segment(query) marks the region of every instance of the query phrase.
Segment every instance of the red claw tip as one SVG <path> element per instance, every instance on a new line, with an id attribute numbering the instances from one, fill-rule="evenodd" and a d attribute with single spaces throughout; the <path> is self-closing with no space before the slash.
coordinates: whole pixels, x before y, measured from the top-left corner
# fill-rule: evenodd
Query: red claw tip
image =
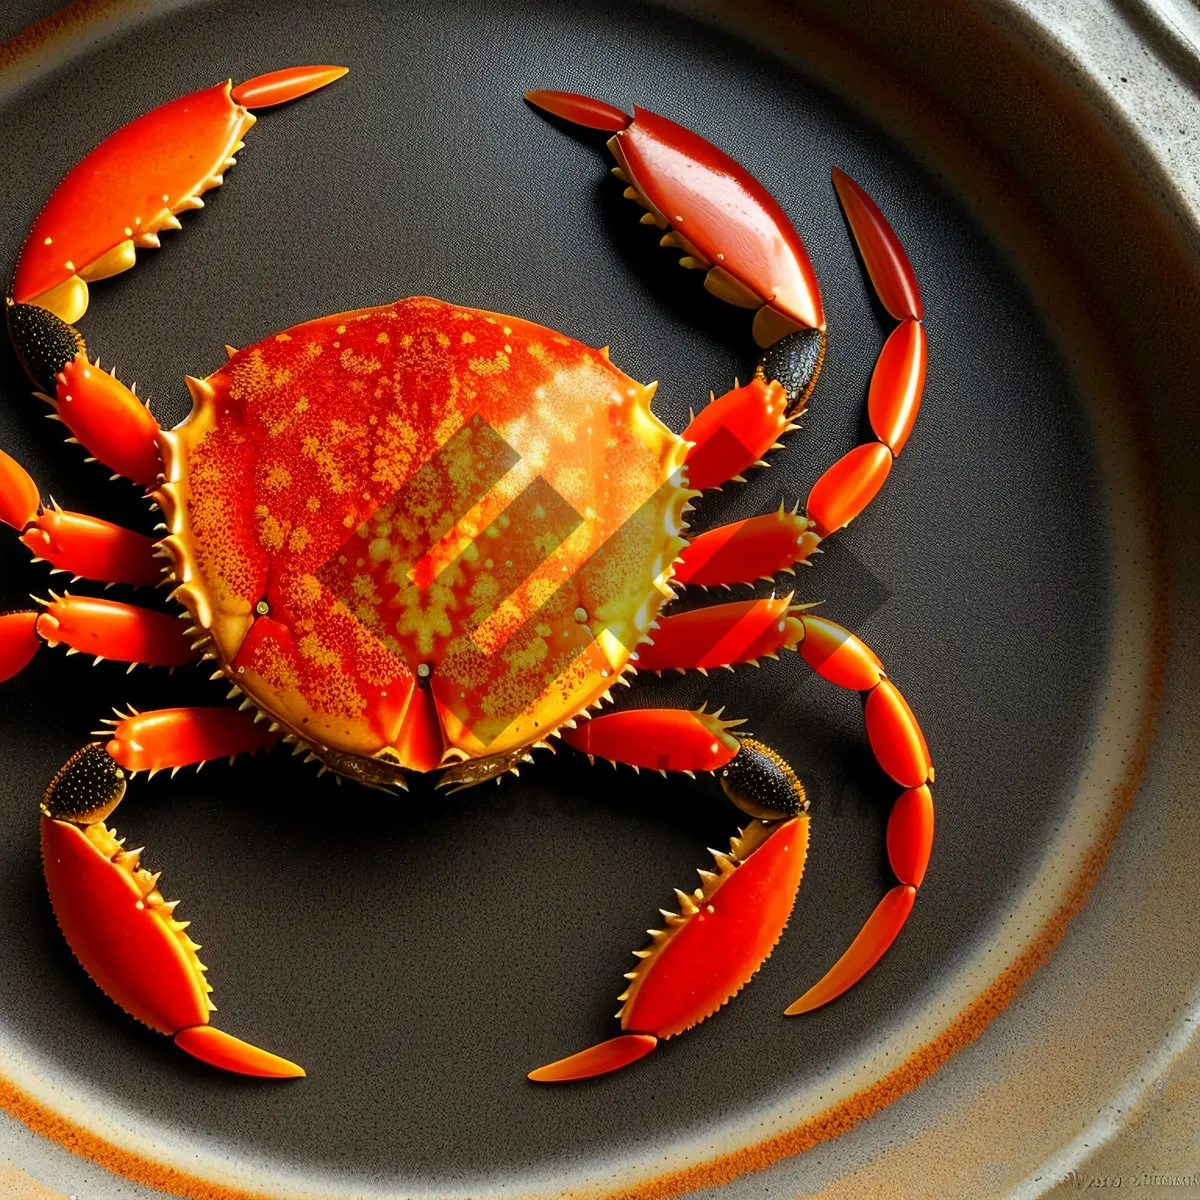
<path id="1" fill-rule="evenodd" d="M 896 235 L 876 204 L 861 186 L 842 170 L 834 167 L 832 171 L 833 182 L 853 232 L 864 262 L 881 303 L 895 319 L 920 321 L 923 317 L 923 306 L 916 278 L 907 256 Z"/>
<path id="2" fill-rule="evenodd" d="M 207 1024 L 186 1028 L 176 1033 L 174 1040 L 181 1049 L 212 1066 L 235 1073 L 263 1078 L 300 1078 L 306 1076 L 304 1069 L 288 1060 L 245 1042 Z"/>
<path id="3" fill-rule="evenodd" d="M 525 93 L 525 99 L 535 106 L 555 116 L 585 127 L 614 133 L 625 129 L 633 119 L 621 110 L 600 100 L 570 92 L 547 90 L 536 90 Z"/>
<path id="4" fill-rule="evenodd" d="M 657 1044 L 657 1038 L 648 1034 L 624 1034 L 530 1072 L 527 1078 L 536 1082 L 564 1082 L 587 1078 L 620 1068 L 648 1054 Z"/>
<path id="5" fill-rule="evenodd" d="M 329 84 L 344 76 L 350 69 L 343 66 L 314 65 L 287 68 L 257 76 L 235 87 L 231 94 L 235 103 L 252 109 L 268 107 L 294 100 Z"/>

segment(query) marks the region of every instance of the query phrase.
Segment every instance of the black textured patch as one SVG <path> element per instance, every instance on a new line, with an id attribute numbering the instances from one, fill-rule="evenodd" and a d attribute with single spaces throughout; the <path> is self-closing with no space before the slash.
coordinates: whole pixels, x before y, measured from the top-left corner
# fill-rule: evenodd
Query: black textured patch
<path id="1" fill-rule="evenodd" d="M 46 791 L 41 807 L 44 814 L 52 818 L 86 825 L 102 820 L 110 814 L 123 797 L 126 786 L 124 771 L 107 753 L 102 743 L 94 742 L 77 751 L 57 773 Z"/>
<path id="2" fill-rule="evenodd" d="M 769 820 L 796 816 L 808 808 L 803 786 L 793 771 L 775 751 L 752 739 L 743 739 L 738 754 L 721 770 L 720 781 L 725 793 L 739 808 L 755 817 Z"/>
<path id="3" fill-rule="evenodd" d="M 782 337 L 767 349 L 760 359 L 756 372 L 767 382 L 776 381 L 783 386 L 789 397 L 788 416 L 804 407 L 820 374 L 825 352 L 825 334 L 824 330 L 806 329 Z"/>
<path id="4" fill-rule="evenodd" d="M 55 387 L 54 378 L 78 353 L 87 353 L 84 339 L 77 329 L 49 311 L 36 305 L 9 303 L 7 307 L 8 326 L 12 342 L 23 368 L 36 385 L 44 391 L 52 394 Z"/>

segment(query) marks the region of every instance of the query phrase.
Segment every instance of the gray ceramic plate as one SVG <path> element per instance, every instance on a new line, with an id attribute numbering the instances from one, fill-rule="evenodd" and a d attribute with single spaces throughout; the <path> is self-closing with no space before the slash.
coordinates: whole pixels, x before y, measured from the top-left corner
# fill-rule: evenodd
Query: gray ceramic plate
<path id="1" fill-rule="evenodd" d="M 130 1021 L 86 980 L 53 926 L 37 864 L 35 804 L 46 779 L 110 706 L 216 702 L 221 691 L 188 672 L 125 674 L 48 653 L 3 692 L 0 866 L 0 1098 L 17 1118 L 120 1174 L 179 1195 L 341 1196 L 683 1191 L 734 1178 L 751 1191 L 771 1185 L 746 1171 L 817 1146 L 775 1170 L 790 1188 L 832 1186 L 868 1130 L 950 1138 L 954 1154 L 919 1148 L 941 1195 L 1022 1187 L 1123 1079 L 1120 1063 L 1168 1043 L 1191 979 L 1155 946 L 1178 944 L 1189 814 L 1172 806 L 1185 788 L 1183 678 L 1134 814 L 1154 813 L 1157 858 L 1085 919 L 1134 922 L 1123 931 L 1101 925 L 1092 952 L 1112 983 L 1088 988 L 1085 964 L 1017 993 L 1082 906 L 1143 777 L 1168 661 L 1187 671 L 1188 610 L 1168 626 L 1165 570 L 1194 571 L 1184 393 L 1193 345 L 1182 338 L 1196 295 L 1185 219 L 1169 215 L 1150 154 L 1095 115 L 1099 100 L 1067 85 L 1035 22 L 1012 9 L 853 9 L 740 8 L 689 15 L 630 3 L 289 3 L 94 6 L 13 49 L 0 81 L 7 167 L 0 177 L 6 261 L 62 171 L 117 124 L 181 91 L 295 62 L 344 62 L 352 74 L 308 101 L 263 115 L 228 183 L 135 271 L 95 290 L 88 341 L 172 421 L 188 410 L 183 373 L 207 374 L 236 346 L 312 316 L 422 293 L 524 316 L 602 346 L 634 377 L 662 380 L 655 408 L 672 426 L 754 362 L 746 317 L 708 297 L 637 222 L 594 144 L 572 139 L 520 102 L 529 87 L 564 87 L 653 108 L 693 126 L 751 168 L 795 219 L 819 273 L 831 328 L 827 364 L 804 430 L 746 485 L 704 503 L 702 525 L 754 514 L 803 495 L 821 469 L 861 438 L 866 381 L 890 322 L 873 301 L 828 180 L 838 163 L 869 188 L 907 245 L 925 293 L 932 365 L 920 425 L 881 498 L 798 584 L 879 651 L 921 718 L 938 767 L 936 858 L 898 944 L 859 987 L 815 1015 L 784 1021 L 781 1011 L 839 955 L 889 881 L 881 838 L 890 790 L 866 750 L 858 703 L 811 677 L 798 657 L 716 678 L 640 679 L 625 705 L 724 703 L 794 762 L 813 796 L 813 842 L 800 900 L 785 938 L 753 984 L 717 1017 L 628 1071 L 574 1088 L 535 1088 L 525 1071 L 612 1032 L 613 993 L 655 911 L 734 827 L 736 815 L 711 783 L 612 773 L 565 752 L 502 784 L 445 798 L 419 786 L 395 803 L 318 778 L 282 754 L 135 788 L 118 815 L 204 942 L 223 1027 L 302 1061 L 310 1077 L 294 1085 L 260 1086 L 214 1073 Z M 136 498 L 60 443 L 4 356 L 0 440 L 62 504 L 151 527 Z M 49 582 L 4 541 L 3 602 Z M 73 1177 L 12 1124 L 12 1155 L 48 1180 Z M 1047 1131 L 1038 1142 L 1004 1117 L 1018 1096 Z M 1073 1082 L 1062 1070 L 1084 1046 L 1105 1066 Z M 960 1054 L 1018 994 L 988 1037 L 993 1062 Z M 1121 959 L 1136 944 L 1152 957 L 1158 980 Z M 90 1166 L 82 1195 L 122 1193 Z M 993 1122 L 986 1141 L 962 1116 L 973 1102 Z M 901 1189 L 906 1159 L 895 1150 L 882 1176 Z M 832 1147 L 826 1141 L 896 1101 L 890 1111 Z"/>

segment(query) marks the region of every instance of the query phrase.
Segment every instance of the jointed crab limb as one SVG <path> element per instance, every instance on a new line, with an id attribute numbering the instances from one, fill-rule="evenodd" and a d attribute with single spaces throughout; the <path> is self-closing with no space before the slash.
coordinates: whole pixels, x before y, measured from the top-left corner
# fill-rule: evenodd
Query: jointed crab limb
<path id="1" fill-rule="evenodd" d="M 20 672 L 32 659 L 42 644 L 36 630 L 37 620 L 41 614 L 35 610 L 0 613 L 0 683 Z"/>
<path id="2" fill-rule="evenodd" d="M 97 581 L 138 585 L 151 585 L 162 581 L 162 569 L 154 555 L 154 539 L 94 517 L 62 510 L 57 505 L 43 506 L 33 481 L 16 461 L 0 451 L 0 520 L 19 530 L 21 540 L 32 553 L 35 561 L 47 561 L 54 570 Z"/>
<path id="3" fill-rule="evenodd" d="M 572 93 L 537 91 L 526 94 L 526 100 L 564 119 L 614 132 L 607 144 L 618 165 L 615 173 L 629 185 L 625 194 L 647 210 L 642 221 L 673 231 L 663 242 L 684 251 L 683 266 L 706 270 L 705 287 L 730 303 L 755 309 L 754 336 L 762 347 L 797 329 L 824 329 L 824 316 L 816 277 L 801 239 L 778 203 L 756 179 L 729 156 L 691 130 L 635 105 L 633 118 L 602 102 Z"/>
<path id="4" fill-rule="evenodd" d="M 670 710 L 644 710 L 596 716 L 565 736 L 573 746 L 633 765 L 668 765 L 680 771 L 719 770 L 723 789 L 739 807 L 759 818 L 732 840 L 729 853 L 713 852 L 716 871 L 700 870 L 701 885 L 690 894 L 676 889 L 680 912 L 664 914 L 666 929 L 650 931 L 651 945 L 634 953 L 640 962 L 627 976 L 619 1017 L 624 1035 L 533 1071 L 529 1077 L 537 1082 L 560 1082 L 588 1077 L 621 1067 L 645 1055 L 663 1038 L 674 1036 L 714 1013 L 739 991 L 769 956 L 790 914 L 803 870 L 808 838 L 807 800 L 802 785 L 784 761 L 771 749 L 751 739 L 730 736 L 727 723 L 714 716 Z"/>
<path id="5" fill-rule="evenodd" d="M 158 876 L 139 866 L 140 851 L 127 851 L 104 822 L 125 794 L 125 773 L 99 743 L 92 743 L 73 756 L 52 781 L 41 806 L 42 851 L 45 874 L 56 918 L 73 952 L 93 980 L 122 1008 L 151 1028 L 173 1037 L 183 1050 L 214 1065 L 247 1074 L 276 1077 L 303 1076 L 302 1068 L 209 1026 L 211 1007 L 204 966 L 195 954 L 200 947 L 185 934 L 188 923 L 175 920 L 175 902 L 166 902 L 157 886 Z"/>
<path id="6" fill-rule="evenodd" d="M 191 641 L 191 631 L 184 630 L 179 620 L 171 615 L 103 599 L 71 595 L 57 596 L 53 594 L 36 621 L 36 632 L 49 646 L 66 645 L 69 653 L 82 652 L 104 659 L 135 664 L 172 667 L 195 661 L 199 656 Z"/>
<path id="7" fill-rule="evenodd" d="M 580 722 L 576 727 L 562 729 L 562 738 L 568 744 L 594 758 L 599 757 L 640 769 L 688 771 L 711 771 L 723 766 L 737 754 L 740 742 L 727 731 L 743 722 L 721 720 L 719 714 L 673 709 L 642 709 L 611 713 Z"/>
<path id="8" fill-rule="evenodd" d="M 54 408 L 53 418 L 61 421 L 90 455 L 118 473 L 149 489 L 159 478 L 160 460 L 157 445 L 158 423 L 133 390 L 89 359 L 80 333 L 52 312 L 33 304 L 10 304 L 8 314 L 11 337 L 27 373 L 40 390 L 36 393 Z"/>
<path id="9" fill-rule="evenodd" d="M 811 489 L 805 510 L 822 538 L 843 527 L 860 514 L 880 490 L 917 417 L 926 372 L 927 344 L 921 318 L 923 311 L 915 276 L 899 240 L 868 195 L 846 173 L 834 168 L 834 182 L 879 298 L 891 314 L 903 322 L 886 341 L 873 373 L 867 410 L 876 441 L 854 448 L 826 470 Z"/>
<path id="10" fill-rule="evenodd" d="M 626 975 L 629 985 L 619 998 L 623 1003 L 618 1015 L 625 1035 L 532 1072 L 529 1077 L 537 1082 L 565 1082 L 621 1067 L 648 1052 L 660 1040 L 677 1035 L 715 1013 L 742 989 L 774 949 L 790 915 L 804 868 L 808 839 L 808 817 L 803 815 L 780 823 L 754 822 L 731 841 L 729 853 L 713 852 L 715 871 L 700 869 L 701 885 L 690 893 L 676 889 L 679 913 L 663 912 L 665 929 L 650 929 L 651 945 L 634 953 L 640 962 Z M 630 1034 L 655 1040 L 632 1042 Z"/>
<path id="11" fill-rule="evenodd" d="M 203 708 L 189 707 L 130 713 L 104 723 L 114 726 L 109 734 L 97 730 L 97 735 L 110 737 L 105 746 L 106 753 L 131 776 L 146 769 L 152 775 L 161 770 L 171 769 L 173 773 L 181 767 L 255 751 L 275 744 L 281 736 L 278 732 L 258 723 L 249 712 L 228 708 Z"/>
<path id="12" fill-rule="evenodd" d="M 855 635 L 825 619 L 803 616 L 806 637 L 800 652 L 819 674 L 842 686 L 865 694 L 864 711 L 869 741 L 878 763 L 905 790 L 894 804 L 888 822 L 887 840 L 889 860 L 899 881 L 881 900 L 847 951 L 815 985 L 786 1010 L 788 1016 L 809 1011 L 836 998 L 861 978 L 890 946 L 907 918 L 927 867 L 932 845 L 934 818 L 930 784 L 935 774 L 923 734 L 903 696 L 885 676 L 880 660 Z"/>
<path id="13" fill-rule="evenodd" d="M 832 178 L 870 277 L 881 302 L 895 320 L 923 320 L 923 306 L 918 285 L 910 263 L 897 237 L 877 206 L 860 185 L 836 166 L 832 171 Z"/>
<path id="14" fill-rule="evenodd" d="M 637 653 L 638 670 L 695 669 L 705 670 L 746 662 L 755 662 L 761 657 L 774 655 L 781 649 L 794 649 L 804 636 L 803 624 L 790 612 L 790 597 L 742 601 L 700 608 L 661 619 L 652 644 L 642 644 Z"/>
<path id="15" fill-rule="evenodd" d="M 790 572 L 797 563 L 808 564 L 820 541 L 808 519 L 795 511 L 788 512 L 782 504 L 777 512 L 717 527 L 693 537 L 674 565 L 673 582 L 711 586 L 741 582 L 750 583 L 762 578 L 770 578 L 781 570 Z"/>

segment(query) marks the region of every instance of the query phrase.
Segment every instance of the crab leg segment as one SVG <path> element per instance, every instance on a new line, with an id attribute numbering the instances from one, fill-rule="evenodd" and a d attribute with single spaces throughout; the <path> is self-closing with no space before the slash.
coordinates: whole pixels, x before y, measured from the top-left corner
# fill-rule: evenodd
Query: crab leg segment
<path id="1" fill-rule="evenodd" d="M 744 482 L 743 472 L 754 466 L 765 466 L 764 455 L 779 446 L 778 438 L 795 427 L 788 416 L 788 396 L 781 386 L 755 376 L 747 385 L 734 388 L 708 403 L 691 421 L 682 436 L 693 444 L 687 456 L 688 486 L 697 490 L 716 488 L 729 481 Z"/>
<path id="2" fill-rule="evenodd" d="M 764 347 L 796 329 L 824 329 L 824 316 L 816 276 L 800 238 L 785 213 L 764 187 L 733 159 L 694 132 L 636 105 L 633 118 L 601 101 L 571 93 L 538 91 L 528 93 L 526 99 L 556 116 L 591 128 L 612 131 L 608 146 L 618 164 L 617 173 L 628 186 L 626 195 L 647 209 L 642 222 L 674 230 L 663 242 L 684 251 L 683 266 L 705 269 L 707 290 L 734 304 L 758 310 L 754 324 L 755 339 Z"/>
<path id="3" fill-rule="evenodd" d="M 231 94 L 234 102 L 250 109 L 260 109 L 291 101 L 306 95 L 339 79 L 348 72 L 348 68 L 339 66 L 315 65 L 287 68 L 260 75 L 233 88 Z"/>
<path id="4" fill-rule="evenodd" d="M 878 762 L 885 772 L 905 789 L 895 802 L 888 820 L 887 841 L 889 860 L 899 882 L 881 900 L 849 948 L 824 976 L 785 1011 L 789 1015 L 810 1011 L 836 998 L 861 978 L 889 948 L 907 918 L 928 865 L 932 844 L 934 821 L 932 797 L 928 786 L 935 774 L 923 734 L 902 694 L 885 676 L 881 662 L 868 647 L 848 631 L 830 621 L 805 615 L 801 619 L 806 631 L 800 654 L 826 679 L 865 695 L 864 711 L 869 741 Z"/>
<path id="5" fill-rule="evenodd" d="M 130 714 L 104 723 L 114 726 L 104 750 L 116 763 L 132 775 L 144 769 L 152 773 L 169 768 L 175 771 L 181 767 L 267 748 L 276 742 L 280 735 L 259 725 L 247 711 L 223 708 L 177 708 Z"/>
<path id="6" fill-rule="evenodd" d="M 917 415 L 926 374 L 927 342 L 921 319 L 923 310 L 915 276 L 902 246 L 875 204 L 849 176 L 835 168 L 833 180 L 878 296 L 890 313 L 903 323 L 889 336 L 877 362 L 870 386 L 868 413 L 872 429 L 878 440 L 852 449 L 820 477 L 809 494 L 806 510 L 821 538 L 845 526 L 862 512 L 882 487 L 894 460 L 906 442 Z"/>
<path id="7" fill-rule="evenodd" d="M 180 228 L 178 213 L 203 206 L 201 193 L 220 184 L 254 119 L 247 107 L 272 104 L 299 96 L 339 77 L 339 68 L 298 68 L 249 81 L 233 95 L 228 81 L 166 103 L 124 126 L 91 151 L 61 182 L 38 217 L 21 252 L 13 285 L 13 298 L 19 303 L 35 303 L 73 324 L 87 311 L 88 283 L 111 276 L 134 266 L 137 248 L 157 247 L 161 230 Z"/>
<path id="8" fill-rule="evenodd" d="M 197 656 L 179 620 L 171 615 L 92 597 L 67 595 L 54 596 L 36 620 L 37 634 L 51 646 L 62 644 L 68 647 L 68 653 L 83 652 L 104 659 L 156 666 L 178 666 L 195 660 Z"/>
<path id="9" fill-rule="evenodd" d="M 780 649 L 793 649 L 805 634 L 801 621 L 789 612 L 790 597 L 742 601 L 696 609 L 661 619 L 652 644 L 643 644 L 637 651 L 638 670 L 661 671 L 665 669 L 708 669 L 755 661 L 761 656 L 773 655 Z"/>
<path id="10" fill-rule="evenodd" d="M 791 421 L 806 405 L 822 367 L 824 354 L 824 332 L 816 330 L 806 330 L 781 337 L 762 355 L 751 381 L 712 400 L 689 424 L 682 437 L 694 443 L 687 456 L 689 486 L 701 490 L 733 481 L 743 482 L 742 472 L 753 466 L 766 466 L 763 455 L 779 447 L 778 438 L 797 427 Z"/>
<path id="11" fill-rule="evenodd" d="M 739 741 L 727 731 L 742 722 L 721 720 L 719 714 L 675 709 L 642 709 L 612 713 L 582 721 L 575 729 L 562 729 L 563 741 L 593 758 L 599 757 L 639 768 L 684 771 L 713 771 L 730 761 L 738 753 Z"/>
<path id="12" fill-rule="evenodd" d="M 161 583 L 163 575 L 161 564 L 154 557 L 154 539 L 91 516 L 55 509 L 45 509 L 24 530 L 20 539 L 38 560 L 46 560 L 55 570 L 68 572 L 77 578 L 142 586 Z"/>
<path id="13" fill-rule="evenodd" d="M 95 742 L 72 757 L 51 783 L 42 804 L 41 833 L 44 870 L 55 916 L 73 952 L 93 980 L 127 1012 L 151 1028 L 173 1037 L 187 1052 L 231 1071 L 279 1077 L 304 1075 L 298 1066 L 219 1032 L 206 1033 L 212 1007 L 208 995 L 211 989 L 196 953 L 200 947 L 185 934 L 188 923 L 174 919 L 175 902 L 167 902 L 157 887 L 158 876 L 140 866 L 140 851 L 127 851 L 103 821 L 121 800 L 125 789 L 124 771 Z"/>
<path id="14" fill-rule="evenodd" d="M 895 320 L 923 320 L 923 306 L 915 274 L 899 240 L 875 203 L 856 181 L 836 166 L 832 171 L 833 182 L 853 232 L 865 265 L 881 302 Z"/>
<path id="15" fill-rule="evenodd" d="M 16 529 L 21 530 L 36 517 L 40 506 L 40 498 L 38 490 L 32 479 L 19 463 L 0 449 L 0 520 Z"/>
<path id="16" fill-rule="evenodd" d="M 806 517 L 785 510 L 782 505 L 778 512 L 721 526 L 700 534 L 691 540 L 674 565 L 673 582 L 705 586 L 726 585 L 737 582 L 751 583 L 761 578 L 770 578 L 780 571 L 791 571 L 796 562 L 807 563 L 820 541 Z"/>

